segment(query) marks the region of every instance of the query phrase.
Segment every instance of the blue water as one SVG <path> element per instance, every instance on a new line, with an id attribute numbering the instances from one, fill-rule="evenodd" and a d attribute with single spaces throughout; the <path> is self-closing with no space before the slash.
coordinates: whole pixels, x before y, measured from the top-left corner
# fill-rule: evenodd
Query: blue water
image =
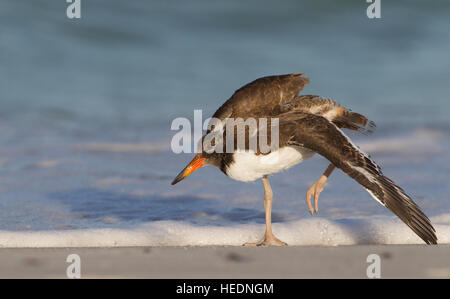
<path id="1" fill-rule="evenodd" d="M 366 115 L 377 123 L 377 131 L 370 137 L 350 135 L 380 163 L 385 173 L 396 181 L 415 199 L 428 215 L 438 217 L 449 213 L 450 129 L 450 3 L 446 1 L 410 1 L 382 2 L 382 20 L 367 19 L 365 1 L 165 1 L 82 1 L 82 19 L 76 20 L 66 18 L 66 1 L 22 0 L 2 0 L 0 8 L 0 230 L 10 232 L 34 232 L 109 228 L 126 230 L 161 221 L 198 226 L 228 226 L 264 222 L 261 182 L 246 184 L 232 181 L 214 168 L 204 168 L 173 188 L 170 181 L 192 157 L 187 154 L 176 155 L 170 151 L 171 123 L 175 117 L 193 118 L 193 109 L 202 109 L 204 117 L 208 117 L 240 86 L 261 76 L 303 71 L 312 81 L 303 92 L 331 97 L 347 107 Z M 309 217 L 303 197 L 308 187 L 328 166 L 324 158 L 316 157 L 271 179 L 275 195 L 273 218 L 277 223 L 288 223 Z M 320 217 L 337 220 L 392 215 L 369 197 L 362 188 L 341 173 L 335 172 L 320 199 Z"/>

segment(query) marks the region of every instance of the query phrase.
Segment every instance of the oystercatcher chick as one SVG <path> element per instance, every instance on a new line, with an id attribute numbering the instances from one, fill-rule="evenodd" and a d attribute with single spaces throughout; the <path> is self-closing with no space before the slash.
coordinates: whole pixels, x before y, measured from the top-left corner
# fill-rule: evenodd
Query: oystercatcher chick
<path id="1" fill-rule="evenodd" d="M 214 165 L 229 177 L 235 180 L 247 182 L 261 179 L 264 187 L 264 201 L 266 228 L 264 237 L 259 242 L 243 244 L 249 246 L 287 245 L 273 235 L 271 225 L 271 211 L 273 195 L 268 176 L 289 168 L 311 157 L 316 153 L 329 160 L 330 164 L 323 174 L 306 192 L 306 201 L 311 214 L 318 211 L 318 199 L 328 177 L 336 167 L 358 182 L 376 200 L 396 215 L 427 244 L 437 244 L 436 233 L 428 218 L 405 192 L 404 190 L 383 174 L 380 167 L 365 153 L 348 138 L 341 129 L 347 129 L 369 134 L 376 125 L 363 115 L 350 111 L 333 100 L 314 95 L 297 95 L 309 83 L 309 79 L 300 74 L 261 77 L 239 89 L 212 115 L 215 120 L 201 140 L 205 145 L 205 139 L 214 134 L 222 138 L 220 142 L 213 138 L 210 147 L 203 147 L 194 158 L 178 175 L 171 184 L 174 185 L 204 165 Z M 229 119 L 256 120 L 259 124 L 263 118 L 271 129 L 263 131 L 267 140 L 274 133 L 273 128 L 277 129 L 278 137 L 276 147 L 271 147 L 268 152 L 263 152 L 258 144 L 256 148 L 250 146 L 249 137 L 262 132 L 259 126 L 256 133 L 246 128 L 244 145 L 240 145 L 237 139 L 240 135 L 236 132 L 236 128 L 230 129 L 224 125 Z M 231 149 L 217 151 L 216 146 L 223 145 L 226 135 L 234 136 Z M 314 208 L 310 202 L 314 196 Z"/>

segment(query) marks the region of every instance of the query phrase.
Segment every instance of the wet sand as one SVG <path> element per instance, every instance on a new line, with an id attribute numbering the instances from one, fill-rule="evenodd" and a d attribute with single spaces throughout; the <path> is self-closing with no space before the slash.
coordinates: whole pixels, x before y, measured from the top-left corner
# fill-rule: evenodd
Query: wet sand
<path id="1" fill-rule="evenodd" d="M 151 247 L 91 248 L 0 248 L 0 278 L 67 278 L 66 270 L 70 263 L 66 262 L 68 254 L 79 254 L 81 261 L 81 278 L 251 278 L 367 278 L 367 268 L 371 263 L 366 262 L 369 254 L 377 254 L 380 258 L 380 270 L 381 278 L 450 278 L 450 245 L 427 246 L 423 245 L 361 245 L 332 247 L 302 246 L 257 248 L 233 247 Z"/>

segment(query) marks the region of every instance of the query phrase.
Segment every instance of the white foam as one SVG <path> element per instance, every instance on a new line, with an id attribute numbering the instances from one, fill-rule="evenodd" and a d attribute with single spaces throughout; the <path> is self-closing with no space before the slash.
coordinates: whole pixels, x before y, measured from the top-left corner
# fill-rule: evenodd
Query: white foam
<path id="1" fill-rule="evenodd" d="M 6 231 L 0 231 L 0 247 L 107 247 L 130 246 L 200 246 L 223 245 L 241 246 L 244 242 L 255 241 L 262 237 L 264 230 L 264 224 L 247 224 L 228 226 L 200 226 L 178 221 L 160 221 L 146 223 L 132 229 L 87 229 L 73 230 L 20 232 Z M 327 246 L 369 244 L 425 244 L 407 226 L 399 221 L 386 217 L 351 219 L 329 220 L 323 218 L 316 217 L 296 221 L 273 224 L 273 230 L 277 237 L 291 245 L 320 245 Z M 433 217 L 439 221 L 435 226 L 440 244 L 450 244 L 450 227 L 449 214 Z"/>

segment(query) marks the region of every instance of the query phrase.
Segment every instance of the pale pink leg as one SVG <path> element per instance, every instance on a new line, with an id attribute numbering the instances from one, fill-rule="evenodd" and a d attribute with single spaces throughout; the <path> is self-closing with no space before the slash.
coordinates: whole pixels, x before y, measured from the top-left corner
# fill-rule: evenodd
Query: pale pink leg
<path id="1" fill-rule="evenodd" d="M 264 246 L 275 245 L 282 246 L 287 245 L 286 243 L 281 241 L 273 235 L 271 225 L 271 211 L 273 196 L 272 190 L 269 183 L 267 176 L 263 176 L 262 180 L 264 188 L 264 205 L 265 211 L 266 229 L 264 237 L 259 241 L 255 243 L 246 243 L 242 245 L 247 246 Z"/>
<path id="2" fill-rule="evenodd" d="M 318 200 L 321 192 L 322 192 L 327 179 L 334 169 L 336 167 L 332 164 L 330 164 L 322 176 L 315 182 L 311 185 L 306 194 L 306 202 L 311 215 L 313 215 L 314 211 L 318 214 Z M 311 199 L 313 195 L 314 197 L 314 210 L 311 203 Z"/>

